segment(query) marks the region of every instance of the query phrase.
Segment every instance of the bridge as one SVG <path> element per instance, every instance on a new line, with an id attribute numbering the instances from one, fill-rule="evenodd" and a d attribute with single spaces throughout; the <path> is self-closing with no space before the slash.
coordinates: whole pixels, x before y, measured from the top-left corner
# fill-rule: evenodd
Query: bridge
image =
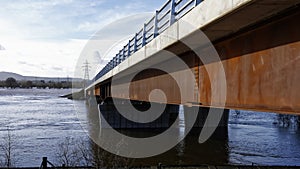
<path id="1" fill-rule="evenodd" d="M 103 100 L 110 97 L 139 102 L 166 103 L 171 106 L 180 104 L 188 107 L 199 106 L 203 112 L 208 108 L 222 108 L 273 112 L 299 115 L 300 111 L 300 31 L 299 19 L 300 15 L 300 0 L 185 0 L 168 0 L 155 14 L 129 41 L 96 76 L 91 84 L 85 89 L 88 96 L 94 95 Z M 163 99 L 150 94 L 155 88 L 164 91 Z M 162 96 L 161 91 L 156 91 L 158 95 Z M 207 42 L 203 34 L 207 36 L 209 42 Z M 166 70 L 158 70 L 162 67 Z M 185 65 L 176 64 L 181 62 Z"/>

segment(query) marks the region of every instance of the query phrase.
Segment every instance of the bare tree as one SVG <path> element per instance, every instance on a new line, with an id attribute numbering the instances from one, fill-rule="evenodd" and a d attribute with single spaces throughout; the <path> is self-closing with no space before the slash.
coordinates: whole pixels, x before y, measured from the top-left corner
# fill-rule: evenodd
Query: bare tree
<path id="1" fill-rule="evenodd" d="M 91 140 L 89 140 L 87 141 L 82 139 L 77 142 L 77 146 L 80 157 L 80 163 L 85 166 L 88 167 L 88 166 L 92 166 L 93 162 L 92 164 L 93 158 L 91 146 Z"/>
<path id="2" fill-rule="evenodd" d="M 16 143 L 16 136 L 12 134 L 9 127 L 7 127 L 7 133 L 2 139 L 2 141 L 0 147 L 2 154 L 1 153 L 2 159 L 1 165 L 8 168 L 14 167 L 15 164 L 17 160 L 14 152 L 15 151 Z"/>
<path id="3" fill-rule="evenodd" d="M 66 137 L 64 141 L 58 145 L 57 158 L 59 164 L 62 164 L 68 167 L 73 167 L 79 165 L 80 162 L 79 151 L 76 147 L 75 144 L 74 139 L 69 138 L 71 137 Z"/>
<path id="4" fill-rule="evenodd" d="M 113 168 L 128 167 L 132 163 L 131 159 L 121 157 L 110 153 L 106 151 L 101 148 L 91 140 L 87 140 L 81 139 L 75 140 L 68 137 L 66 137 L 64 141 L 60 145 L 59 143 L 57 155 L 58 164 L 61 165 L 63 164 L 65 167 L 69 167 L 82 166 L 89 167 L 91 166 L 97 168 Z M 120 146 L 122 146 L 122 142 L 120 142 Z"/>
<path id="5" fill-rule="evenodd" d="M 92 142 L 91 146 L 93 155 L 92 162 L 93 167 L 98 168 L 96 169 L 105 168 L 128 168 L 132 165 L 133 161 L 133 159 L 125 158 L 126 157 L 121 157 L 117 155 L 110 153 L 104 150 L 96 144 Z M 121 140 L 120 142 L 120 146 L 123 146 L 123 142 Z"/>

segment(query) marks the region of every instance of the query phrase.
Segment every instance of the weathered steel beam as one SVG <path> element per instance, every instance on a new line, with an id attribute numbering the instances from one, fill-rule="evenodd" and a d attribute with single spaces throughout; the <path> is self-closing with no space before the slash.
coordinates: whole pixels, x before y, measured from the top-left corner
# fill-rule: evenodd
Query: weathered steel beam
<path id="1" fill-rule="evenodd" d="M 300 11 L 292 14 L 253 28 L 253 29 L 235 35 L 235 36 L 225 39 L 214 44 L 221 58 L 226 76 L 227 87 L 227 91 L 225 108 L 279 112 L 281 113 L 300 114 L 300 65 L 300 25 L 297 20 L 300 16 Z M 121 98 L 134 100 L 149 101 L 149 95 L 153 89 L 160 89 L 164 91 L 169 104 L 190 103 L 198 103 L 206 107 L 220 107 L 221 103 L 211 100 L 212 87 L 214 93 L 218 93 L 218 87 L 219 81 L 218 77 L 210 79 L 207 74 L 217 74 L 222 69 L 218 66 L 218 62 L 212 62 L 204 66 L 197 58 L 193 52 L 190 51 L 178 56 L 188 64 L 191 70 L 177 70 L 170 74 L 155 70 L 147 69 L 139 73 L 130 84 L 130 91 L 128 96 L 123 92 L 128 92 L 121 83 L 117 85 L 117 97 Z M 188 90 L 192 86 L 198 86 L 199 95 L 190 95 L 179 91 L 178 85 L 182 86 Z M 193 71 L 196 78 L 197 84 L 190 84 L 191 80 L 186 75 L 187 71 Z M 170 75 L 180 78 L 183 83 L 177 84 Z M 177 44 L 176 49 L 187 47 L 181 44 Z M 108 96 L 111 91 L 106 91 L 105 95 Z M 167 61 L 160 64 L 167 64 L 172 61 Z M 158 98 L 157 102 L 161 102 Z"/>

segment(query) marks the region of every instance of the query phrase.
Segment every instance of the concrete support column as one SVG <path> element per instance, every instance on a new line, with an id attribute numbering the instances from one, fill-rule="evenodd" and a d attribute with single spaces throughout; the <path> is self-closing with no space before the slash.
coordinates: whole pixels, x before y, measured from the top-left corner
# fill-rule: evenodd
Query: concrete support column
<path id="1" fill-rule="evenodd" d="M 113 103 L 111 97 L 110 99 L 106 99 L 103 104 L 99 105 L 100 106 L 100 110 L 103 117 L 110 125 L 112 127 L 116 129 L 148 129 L 146 128 L 153 129 L 160 129 L 169 128 L 175 121 L 179 113 L 179 106 L 177 105 L 173 105 L 167 104 L 165 110 L 158 118 L 151 122 L 147 123 L 138 123 L 127 119 L 120 114 L 117 109 L 116 106 L 122 106 L 126 111 L 126 106 L 132 105 L 139 111 L 145 111 L 149 108 L 151 108 L 150 104 L 149 102 L 133 101 L 123 99 L 119 99 L 115 102 Z M 161 104 L 159 103 L 151 103 L 151 105 L 156 104 Z"/>
<path id="2" fill-rule="evenodd" d="M 205 123 L 208 119 L 207 119 L 210 109 L 212 109 L 210 113 L 212 113 L 217 112 L 214 110 L 218 110 L 218 113 L 220 109 L 215 108 L 199 107 L 190 107 L 184 106 L 184 113 L 185 121 L 189 121 L 188 118 L 190 118 L 189 115 L 189 111 L 193 111 L 198 110 L 198 115 L 196 121 L 193 125 L 185 123 L 185 126 L 188 127 L 192 127 L 191 134 L 195 134 L 199 135 L 200 132 L 204 129 L 203 127 Z M 212 137 L 221 139 L 225 139 L 228 138 L 228 125 L 229 109 L 225 109 L 224 108 L 222 117 L 218 125 L 213 134 Z M 211 127 L 216 127 L 214 126 L 208 126 Z"/>

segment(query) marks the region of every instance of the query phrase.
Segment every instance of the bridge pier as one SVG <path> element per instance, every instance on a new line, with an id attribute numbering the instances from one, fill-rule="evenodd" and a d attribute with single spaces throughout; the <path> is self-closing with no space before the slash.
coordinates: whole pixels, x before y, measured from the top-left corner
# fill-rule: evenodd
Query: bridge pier
<path id="1" fill-rule="evenodd" d="M 228 137 L 228 123 L 229 113 L 229 109 L 227 109 L 221 110 L 217 108 L 201 107 L 191 106 L 193 107 L 184 106 L 184 111 L 185 123 L 186 121 L 185 126 L 188 127 L 192 128 L 190 134 L 195 135 L 199 135 L 199 134 L 203 129 L 203 127 L 206 121 L 210 110 L 213 110 L 209 113 L 214 113 L 216 110 L 221 111 L 223 111 L 223 114 L 221 119 L 217 126 L 207 126 L 210 127 L 216 127 L 216 128 L 212 136 L 213 138 L 220 139 L 227 139 Z M 198 108 L 198 115 L 196 121 L 193 125 L 187 123 L 188 120 L 189 122 L 189 112 L 197 110 Z M 215 120 L 217 119 L 212 119 Z"/>
<path id="2" fill-rule="evenodd" d="M 110 126 L 116 129 L 166 129 L 174 123 L 178 115 L 179 111 L 179 105 L 177 105 L 167 104 L 165 109 L 163 113 L 155 120 L 151 122 L 147 123 L 140 123 L 132 121 L 122 116 L 118 111 L 116 107 L 118 106 L 122 106 L 126 111 L 126 106 L 133 105 L 135 109 L 142 112 L 147 110 L 152 106 L 150 105 L 159 104 L 161 103 L 153 103 L 141 101 L 137 101 L 122 99 L 114 99 L 114 103 L 111 98 L 107 98 L 103 103 L 99 105 L 100 111 L 102 115 L 102 119 L 103 118 L 107 121 Z M 100 126 L 105 128 L 109 126 L 107 126 Z"/>

